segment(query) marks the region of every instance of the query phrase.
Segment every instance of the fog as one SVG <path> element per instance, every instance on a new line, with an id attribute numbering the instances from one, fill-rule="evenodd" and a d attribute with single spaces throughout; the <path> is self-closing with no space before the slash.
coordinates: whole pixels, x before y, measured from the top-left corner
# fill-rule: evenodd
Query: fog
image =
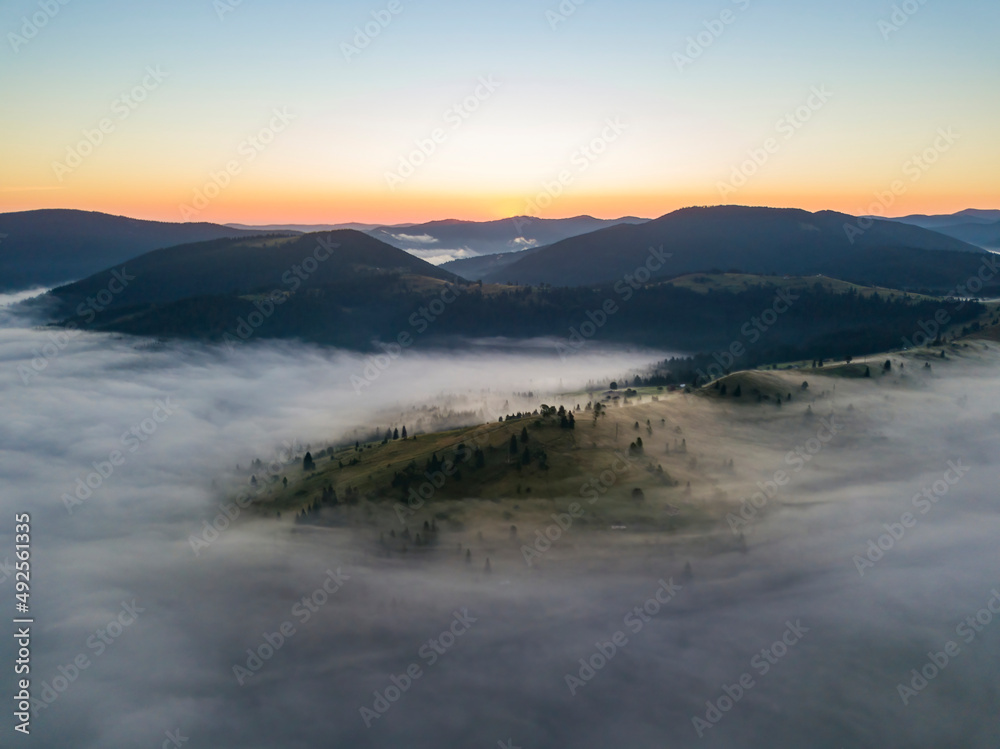
<path id="1" fill-rule="evenodd" d="M 478 564 L 484 549 L 502 545 L 488 536 L 477 548 L 474 570 L 447 552 L 421 559 L 380 556 L 368 532 L 310 527 L 242 514 L 197 554 L 189 542 L 247 480 L 236 464 L 294 458 L 306 446 L 324 446 L 391 423 L 417 423 L 428 429 L 486 420 L 653 362 L 665 353 L 590 346 L 564 362 L 545 341 L 521 350 L 480 341 L 464 353 L 406 352 L 383 368 L 365 356 L 288 343 L 253 343 L 234 349 L 86 333 L 64 342 L 10 310 L 0 313 L 0 504 L 4 517 L 0 562 L 13 561 L 14 513 L 31 513 L 32 692 L 55 698 L 34 716 L 27 747 L 159 747 L 182 735 L 186 747 L 693 747 L 996 747 L 1000 620 L 966 626 L 969 642 L 955 628 L 1000 598 L 998 496 L 1000 444 L 1000 356 L 995 347 L 968 349 L 923 375 L 879 383 L 843 382 L 815 411 L 841 418 L 845 428 L 743 527 L 745 550 L 725 523 L 703 534 L 643 536 L 634 543 L 574 542 L 530 569 L 515 550 L 498 554 L 490 576 Z M 784 454 L 816 429 L 752 424 L 756 411 L 745 411 L 729 429 L 730 409 L 705 407 L 705 430 L 720 429 L 752 476 L 739 481 L 747 495 L 785 466 Z M 958 649 L 919 692 L 902 699 L 900 689 L 952 640 Z M 86 500 L 63 499 L 117 449 L 124 457 Z M 870 566 L 857 561 L 909 511 L 917 518 Z M 936 481 L 945 487 L 924 515 L 914 497 Z M 579 662 L 613 646 L 614 653 L 589 673 Z M 10 669 L 16 656 L 9 636 L 0 647 L 2 668 Z M 4 573 L 0 595 L 13 610 L 13 576 Z M 9 703 L 1 730 L 13 730 Z"/>

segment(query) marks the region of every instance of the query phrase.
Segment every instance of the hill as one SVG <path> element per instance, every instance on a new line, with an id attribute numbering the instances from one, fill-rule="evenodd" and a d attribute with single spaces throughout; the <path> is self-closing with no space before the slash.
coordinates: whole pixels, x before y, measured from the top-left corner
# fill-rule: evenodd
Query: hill
<path id="1" fill-rule="evenodd" d="M 53 290 L 50 296 L 59 302 L 58 314 L 93 328 L 140 333 L 202 337 L 214 329 L 220 336 L 236 318 L 253 311 L 256 296 L 282 304 L 296 295 L 305 296 L 309 289 L 326 288 L 346 303 L 365 306 L 371 294 L 394 291 L 400 279 L 407 279 L 410 287 L 420 288 L 454 282 L 456 277 L 406 253 L 351 229 L 326 233 L 284 237 L 267 236 L 249 239 L 227 239 L 177 246 L 147 253 L 121 266 Z M 304 332 L 301 326 L 288 334 L 291 338 Z"/>
<path id="2" fill-rule="evenodd" d="M 855 217 L 828 211 L 813 213 L 801 210 L 725 206 L 683 209 L 644 224 L 616 226 L 557 242 L 486 275 L 482 280 L 570 286 L 618 281 L 649 269 L 648 280 L 710 270 L 801 276 L 821 274 L 857 283 L 904 289 L 935 289 L 943 292 L 975 274 L 980 267 L 982 249 L 922 228 L 889 221 L 873 221 L 862 231 Z"/>
<path id="3" fill-rule="evenodd" d="M 239 229 L 208 223 L 172 223 L 140 220 L 94 212 L 74 210 L 47 209 L 0 214 L 0 290 L 7 291 L 60 283 L 85 277 L 102 269 L 121 263 L 151 250 L 186 243 L 231 237 L 261 236 L 261 231 Z"/>
<path id="4" fill-rule="evenodd" d="M 292 463 L 272 469 L 257 460 L 239 476 L 257 514 L 303 525 L 356 527 L 381 553 L 403 559 L 408 555 L 440 555 L 482 570 L 486 561 L 534 565 L 544 559 L 523 548 L 536 542 L 535 530 L 553 524 L 553 513 L 574 513 L 562 526 L 576 548 L 591 548 L 597 533 L 609 542 L 630 544 L 647 533 L 682 534 L 720 529 L 721 550 L 746 550 L 739 534 L 759 513 L 746 511 L 746 499 L 780 474 L 796 476 L 828 443 L 835 452 L 846 448 L 883 450 L 887 439 L 880 427 L 900 419 L 895 401 L 909 393 L 927 394 L 971 363 L 995 361 L 996 350 L 974 339 L 908 352 L 882 353 L 870 362 L 819 367 L 806 365 L 777 371 L 741 370 L 701 388 L 677 390 L 652 389 L 564 394 L 531 410 L 505 416 L 499 421 L 443 431 L 406 430 L 406 423 L 382 424 L 375 439 L 312 447 L 309 464 L 300 452 Z M 779 500 L 767 512 L 797 501 L 795 492 L 778 497 L 773 492 L 752 506 L 764 510 L 768 497 Z"/>
<path id="5" fill-rule="evenodd" d="M 382 351 L 377 342 L 395 343 L 408 336 L 406 345 L 467 347 L 469 339 L 505 338 L 514 341 L 549 338 L 552 352 L 567 358 L 593 341 L 643 345 L 667 351 L 703 352 L 688 365 L 690 372 L 716 367 L 738 349 L 734 364 L 741 366 L 870 352 L 898 346 L 921 330 L 920 324 L 946 311 L 945 333 L 959 332 L 985 321 L 988 307 L 890 290 L 863 287 L 833 279 L 695 274 L 665 282 L 631 286 L 623 283 L 573 288 L 465 284 L 449 273 L 357 232 L 345 232 L 347 240 L 359 242 L 351 257 L 330 258 L 302 279 L 295 271 L 316 247 L 316 236 L 228 241 L 158 251 L 123 268 L 134 280 L 118 295 L 112 293 L 110 272 L 54 291 L 64 322 L 99 330 L 230 342 L 251 320 L 255 338 L 290 338 L 354 349 Z M 371 243 L 390 256 L 376 268 L 370 263 L 371 253 L 359 251 Z M 91 299 L 103 307 L 95 312 Z M 680 382 L 694 381 L 687 373 Z"/>

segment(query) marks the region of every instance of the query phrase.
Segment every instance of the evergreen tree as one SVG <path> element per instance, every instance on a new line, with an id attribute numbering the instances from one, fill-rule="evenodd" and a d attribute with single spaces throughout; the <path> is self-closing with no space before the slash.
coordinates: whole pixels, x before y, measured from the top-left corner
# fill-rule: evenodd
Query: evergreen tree
<path id="1" fill-rule="evenodd" d="M 310 452 L 307 452 L 303 459 L 303 470 L 308 472 L 315 470 L 315 463 L 312 456 Z"/>

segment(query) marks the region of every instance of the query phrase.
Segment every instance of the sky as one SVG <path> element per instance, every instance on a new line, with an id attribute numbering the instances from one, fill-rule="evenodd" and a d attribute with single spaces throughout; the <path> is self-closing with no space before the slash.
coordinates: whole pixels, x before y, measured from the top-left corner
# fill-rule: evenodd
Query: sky
<path id="1" fill-rule="evenodd" d="M 259 223 L 412 222 L 446 218 L 485 220 L 513 216 L 658 216 L 684 206 L 736 203 L 899 215 L 1000 207 L 997 77 L 1000 51 L 995 42 L 1000 6 L 986 0 L 794 2 L 790 0 L 719 0 L 692 2 L 514 0 L 489 4 L 415 0 L 357 1 L 179 0 L 137 3 L 109 0 L 12 0 L 0 8 L 0 211 L 71 207 L 157 220 Z"/>

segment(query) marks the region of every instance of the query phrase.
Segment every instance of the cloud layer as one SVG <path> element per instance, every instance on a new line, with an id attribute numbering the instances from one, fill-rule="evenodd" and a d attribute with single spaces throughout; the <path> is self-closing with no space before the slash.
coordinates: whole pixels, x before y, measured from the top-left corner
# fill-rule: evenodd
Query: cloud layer
<path id="1" fill-rule="evenodd" d="M 407 560 L 378 556 L 370 531 L 304 527 L 242 514 L 197 556 L 188 541 L 246 479 L 235 464 L 284 458 L 306 444 L 325 445 L 428 404 L 441 404 L 441 424 L 494 418 L 522 392 L 551 393 L 624 372 L 655 358 L 651 353 L 593 349 L 563 363 L 547 348 L 518 353 L 480 344 L 461 356 L 408 352 L 359 397 L 349 381 L 366 363 L 360 356 L 290 344 L 248 345 L 236 351 L 86 334 L 69 343 L 26 385 L 17 371 L 49 342 L 48 334 L 8 315 L 0 331 L 0 505 L 6 518 L 30 511 L 33 531 L 33 690 L 41 697 L 43 683 L 65 687 L 35 719 L 28 746 L 159 746 L 178 729 L 192 747 L 360 747 L 523 746 L 747 747 L 774 746 L 995 747 L 1000 621 L 983 626 L 967 644 L 955 628 L 985 607 L 1000 582 L 997 564 L 997 464 L 1000 454 L 996 352 L 946 368 L 925 387 L 885 386 L 856 409 L 855 428 L 818 456 L 746 530 L 747 551 L 739 551 L 727 526 L 702 539 L 645 538 L 630 547 L 579 540 L 537 568 L 500 549 L 492 575 L 482 574 L 481 557 L 503 539 L 472 542 L 477 558 L 470 569 L 457 554 Z M 855 560 L 915 506 L 913 497 L 943 477 L 951 459 L 969 470 L 862 575 Z M 906 706 L 897 690 L 951 639 L 962 649 Z M 63 501 L 117 452 L 123 459 L 80 503 Z M 758 460 L 761 482 L 774 473 L 773 444 L 747 445 L 741 460 Z M 650 604 L 669 580 L 682 586 L 667 603 Z M 12 553 L 12 525 L 4 522 L 0 560 Z M 773 432 L 763 441 L 792 446 L 795 436 Z M 2 643 L 0 660 L 13 663 L 12 644 Z M 14 583 L 5 578 L 0 593 L 11 601 Z M 829 408 L 842 412 L 846 404 L 833 393 Z M 89 664 L 69 678 L 79 655 Z M 695 717 L 711 725 L 699 739 Z M 688 560 L 695 577 L 682 578 Z"/>

